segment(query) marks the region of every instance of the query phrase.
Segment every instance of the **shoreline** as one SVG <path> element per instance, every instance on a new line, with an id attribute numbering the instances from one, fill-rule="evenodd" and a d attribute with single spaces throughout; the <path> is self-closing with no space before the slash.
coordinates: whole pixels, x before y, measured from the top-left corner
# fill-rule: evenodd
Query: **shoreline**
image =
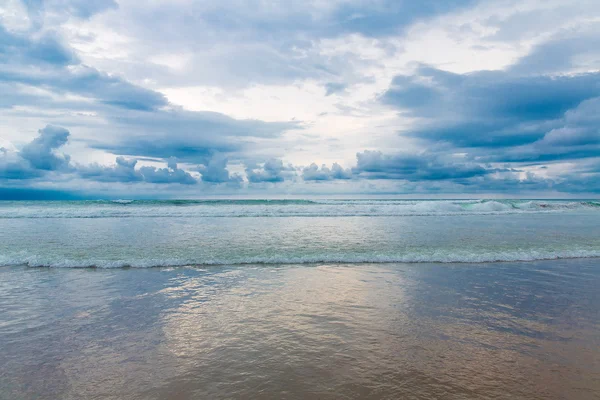
<path id="1" fill-rule="evenodd" d="M 275 266 L 280 267 L 313 267 L 330 265 L 331 266 L 389 265 L 465 265 L 463 266 L 506 264 L 510 263 L 527 264 L 539 262 L 555 262 L 575 260 L 589 260 L 600 259 L 600 255 L 595 255 L 591 256 L 544 258 L 531 259 L 513 260 L 473 261 L 360 261 L 322 261 L 300 262 L 249 262 L 227 263 L 194 263 L 172 264 L 142 266 L 128 265 L 104 267 L 95 265 L 79 266 L 28 265 L 22 263 L 18 264 L 0 265 L 0 268 L 9 268 L 20 267 L 32 269 L 89 269 L 108 270 L 131 269 L 136 270 L 172 268 L 184 268 L 200 269 L 213 267 L 217 268 L 222 267 L 240 268 L 247 267 L 264 267 L 266 268 Z"/>

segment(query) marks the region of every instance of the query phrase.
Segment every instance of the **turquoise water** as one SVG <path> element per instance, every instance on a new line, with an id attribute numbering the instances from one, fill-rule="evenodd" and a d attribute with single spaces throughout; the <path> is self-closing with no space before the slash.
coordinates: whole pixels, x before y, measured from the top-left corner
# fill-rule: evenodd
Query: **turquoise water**
<path id="1" fill-rule="evenodd" d="M 61 267 L 145 267 L 164 266 L 311 263 L 325 262 L 364 263 L 405 262 L 484 262 L 596 257 L 600 256 L 600 207 L 593 201 L 467 200 L 437 201 L 371 200 L 309 200 L 143 201 L 120 201 L 62 202 L 0 202 L 0 266 L 19 265 Z"/>

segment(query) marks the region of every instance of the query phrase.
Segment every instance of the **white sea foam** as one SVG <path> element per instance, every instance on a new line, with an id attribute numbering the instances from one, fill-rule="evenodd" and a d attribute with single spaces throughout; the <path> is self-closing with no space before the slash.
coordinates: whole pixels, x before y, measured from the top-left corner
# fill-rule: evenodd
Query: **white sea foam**
<path id="1" fill-rule="evenodd" d="M 600 203 L 589 201 L 572 201 L 476 200 L 413 201 L 407 200 L 329 200 L 307 201 L 149 201 L 118 200 L 107 202 L 34 202 L 24 203 L 14 202 L 0 203 L 0 219 L 17 218 L 111 218 L 160 217 L 179 218 L 202 217 L 329 217 L 372 216 L 376 217 L 405 216 L 495 215 L 508 215 L 526 213 L 558 213 L 582 211 L 600 212 Z"/>
<path id="2" fill-rule="evenodd" d="M 335 263 L 345 264 L 366 263 L 475 263 L 531 261 L 588 258 L 600 258 L 600 249 L 573 249 L 556 251 L 548 250 L 487 251 L 478 252 L 458 251 L 445 252 L 433 250 L 427 253 L 409 253 L 393 255 L 384 255 L 380 254 L 366 255 L 318 254 L 307 256 L 291 256 L 277 255 L 266 257 L 252 257 L 224 259 L 183 259 L 179 258 L 115 260 L 89 259 L 57 259 L 34 256 L 22 256 L 12 257 L 0 256 L 0 267 L 24 265 L 31 267 L 78 268 L 123 268 L 127 267 L 136 268 L 197 266 L 216 266 L 229 265 L 233 266 L 252 265 L 281 265 Z"/>
<path id="3" fill-rule="evenodd" d="M 113 203 L 120 204 L 129 204 L 134 202 L 134 200 L 122 199 L 118 199 L 116 200 L 112 200 Z"/>

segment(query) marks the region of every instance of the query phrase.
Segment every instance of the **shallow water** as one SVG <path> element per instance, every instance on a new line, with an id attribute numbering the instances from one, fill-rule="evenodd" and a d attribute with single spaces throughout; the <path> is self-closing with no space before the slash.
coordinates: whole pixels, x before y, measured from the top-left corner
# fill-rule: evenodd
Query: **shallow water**
<path id="1" fill-rule="evenodd" d="M 109 202 L 0 202 L 0 266 L 19 265 L 65 267 L 140 267 L 185 265 L 284 264 L 325 262 L 479 262 L 591 257 L 600 257 L 600 208 L 595 201 L 471 201 L 322 200 L 316 201 L 147 201 L 119 203 Z"/>
<path id="2" fill-rule="evenodd" d="M 334 264 L 214 266 L 203 268 L 96 269 L 0 267 L 0 399 L 80 399 L 295 398 L 520 399 L 597 399 L 600 395 L 600 264 L 597 259 L 474 264 Z"/>

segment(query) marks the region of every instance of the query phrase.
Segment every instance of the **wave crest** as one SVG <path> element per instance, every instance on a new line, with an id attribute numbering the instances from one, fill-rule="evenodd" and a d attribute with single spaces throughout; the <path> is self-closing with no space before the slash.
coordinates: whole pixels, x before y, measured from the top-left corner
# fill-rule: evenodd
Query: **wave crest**
<path id="1" fill-rule="evenodd" d="M 600 212 L 600 203 L 593 201 L 553 201 L 531 200 L 447 200 L 433 201 L 389 200 L 174 200 L 156 201 L 116 200 L 111 201 L 57 202 L 16 202 L 0 203 L 0 219 L 19 218 L 105 218 L 160 217 L 179 218 L 202 217 L 340 217 L 366 216 L 379 217 L 404 216 L 498 215 L 506 215 L 526 213 L 557 213 L 583 211 L 588 212 Z"/>
<path id="2" fill-rule="evenodd" d="M 380 264 L 404 263 L 408 264 L 423 263 L 480 263 L 503 262 L 527 262 L 532 261 L 589 258 L 600 258 L 600 250 L 580 249 L 572 250 L 548 251 L 535 250 L 523 251 L 486 251 L 477 253 L 473 252 L 440 252 L 433 251 L 426 254 L 411 253 L 395 255 L 321 255 L 290 257 L 282 256 L 260 257 L 250 257 L 242 259 L 207 259 L 201 260 L 172 258 L 168 259 L 103 260 L 84 259 L 80 260 L 68 259 L 59 260 L 45 259 L 37 256 L 17 257 L 12 258 L 0 257 L 0 267 L 15 266 L 69 268 L 136 268 L 200 266 L 233 266 L 256 265 L 295 265 L 328 263 L 345 264 L 371 263 Z"/>

